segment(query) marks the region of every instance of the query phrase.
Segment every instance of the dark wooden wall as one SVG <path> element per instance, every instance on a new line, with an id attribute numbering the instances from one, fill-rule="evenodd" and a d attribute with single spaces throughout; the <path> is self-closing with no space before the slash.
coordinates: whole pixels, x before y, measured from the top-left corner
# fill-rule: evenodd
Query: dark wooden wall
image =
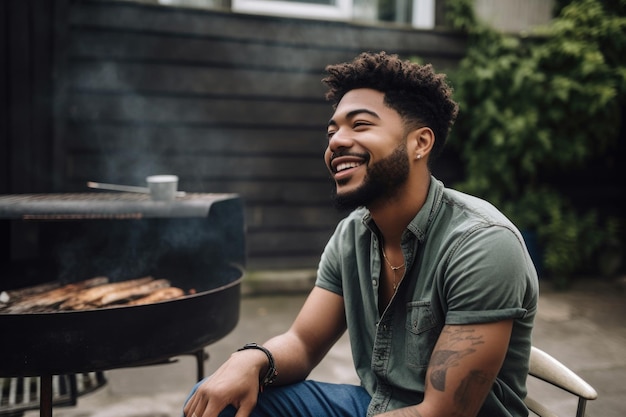
<path id="1" fill-rule="evenodd" d="M 464 39 L 444 31 L 422 31 L 332 22 L 266 17 L 108 1 L 31 1 L 50 19 L 43 25 L 49 37 L 33 35 L 37 40 L 52 39 L 39 54 L 46 66 L 31 69 L 47 79 L 46 93 L 53 91 L 54 104 L 39 124 L 32 121 L 12 120 L 8 129 L 31 130 L 24 138 L 12 130 L 0 146 L 11 151 L 3 156 L 3 167 L 1 192 L 64 191 L 87 191 L 86 181 L 141 185 L 148 174 L 172 173 L 180 176 L 180 189 L 193 192 L 240 193 L 246 204 L 248 258 L 249 268 L 315 268 L 321 251 L 341 215 L 329 205 L 331 186 L 322 158 L 325 142 L 325 126 L 332 109 L 324 99 L 323 72 L 325 65 L 349 60 L 364 50 L 383 50 L 433 63 L 439 71 L 454 66 L 464 53 Z M 31 87 L 20 68 L 7 67 L 16 81 L 18 94 Z M 21 176 L 31 177 L 32 162 L 42 163 L 37 169 L 55 181 L 23 182 Z M 455 175 L 455 164 L 444 160 L 437 174 L 445 180 Z M 12 51 L 11 62 L 30 62 L 20 49 Z M 18 23 L 10 24 L 13 31 L 24 30 Z M 11 8 L 25 3 L 10 1 Z"/>
<path id="2" fill-rule="evenodd" d="M 57 40 L 56 21 L 59 5 L 47 0 L 24 0 L 22 1 L 0 1 L 0 193 L 23 191 L 38 192 L 49 190 L 54 181 L 51 155 L 53 151 L 53 112 L 54 82 L 57 54 L 55 48 Z"/>

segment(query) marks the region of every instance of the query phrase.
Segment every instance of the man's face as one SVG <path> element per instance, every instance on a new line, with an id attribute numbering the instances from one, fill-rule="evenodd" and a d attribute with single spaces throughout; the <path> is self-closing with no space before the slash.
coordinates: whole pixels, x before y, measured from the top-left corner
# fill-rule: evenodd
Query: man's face
<path id="1" fill-rule="evenodd" d="M 334 199 L 335 205 L 341 209 L 353 209 L 360 206 L 368 206 L 394 196 L 407 179 L 410 170 L 402 121 L 398 113 L 384 104 L 384 93 L 369 89 L 357 89 L 349 92 L 343 97 L 329 123 L 328 130 L 328 147 L 325 153 L 326 164 L 336 184 Z"/>

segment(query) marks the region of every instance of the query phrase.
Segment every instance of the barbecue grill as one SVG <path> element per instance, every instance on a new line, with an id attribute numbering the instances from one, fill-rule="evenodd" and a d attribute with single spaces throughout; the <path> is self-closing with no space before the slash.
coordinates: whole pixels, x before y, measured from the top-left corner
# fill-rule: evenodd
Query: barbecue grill
<path id="1" fill-rule="evenodd" d="M 171 202 L 151 201 L 149 195 L 95 192 L 68 194 L 29 194 L 0 196 L 0 234 L 5 240 L 5 250 L 1 251 L 0 290 L 8 291 L 52 281 L 65 285 L 97 276 L 107 276 L 111 282 L 121 282 L 144 276 L 168 279 L 174 286 L 186 290 L 186 295 L 176 299 L 142 305 L 68 311 L 9 314 L 0 311 L 0 325 L 3 341 L 0 347 L 0 377 L 40 376 L 42 380 L 40 402 L 41 415 L 52 415 L 50 380 L 52 375 L 81 373 L 164 362 L 177 355 L 194 354 L 228 334 L 237 324 L 239 316 L 240 287 L 245 261 L 243 206 L 238 196 L 230 194 L 188 194 Z"/>

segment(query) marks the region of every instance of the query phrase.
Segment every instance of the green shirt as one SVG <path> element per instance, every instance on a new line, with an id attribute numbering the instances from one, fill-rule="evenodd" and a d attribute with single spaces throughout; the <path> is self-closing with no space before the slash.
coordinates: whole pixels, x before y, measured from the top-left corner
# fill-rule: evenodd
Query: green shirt
<path id="1" fill-rule="evenodd" d="M 484 417 L 513 416 L 527 416 L 528 412 L 523 402 L 526 394 L 526 380 L 531 344 L 531 333 L 537 305 L 538 285 L 536 272 L 520 233 L 514 225 L 492 205 L 480 199 L 449 189 L 432 177 L 426 203 L 403 233 L 401 245 L 406 263 L 406 273 L 395 295 L 381 316 L 378 307 L 378 294 L 382 263 L 378 230 L 366 208 L 357 209 L 339 223 L 321 257 L 316 285 L 338 294 L 344 298 L 346 316 L 354 363 L 362 384 L 372 397 L 367 416 L 419 403 L 423 400 L 426 371 L 432 351 L 444 324 L 472 324 L 514 319 L 511 339 L 503 365 L 479 415 Z"/>

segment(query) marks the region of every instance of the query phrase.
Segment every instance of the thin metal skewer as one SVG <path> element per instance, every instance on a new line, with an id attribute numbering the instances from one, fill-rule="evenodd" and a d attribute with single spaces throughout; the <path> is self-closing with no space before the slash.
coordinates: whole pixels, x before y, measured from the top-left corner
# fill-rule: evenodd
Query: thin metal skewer
<path id="1" fill-rule="evenodd" d="M 104 183 L 94 182 L 90 181 L 86 183 L 89 188 L 110 190 L 114 191 L 129 192 L 137 193 L 150 194 L 150 191 L 148 187 L 144 187 L 124 185 Z M 186 193 L 182 191 L 178 191 L 176 194 L 177 197 L 185 197 Z"/>

